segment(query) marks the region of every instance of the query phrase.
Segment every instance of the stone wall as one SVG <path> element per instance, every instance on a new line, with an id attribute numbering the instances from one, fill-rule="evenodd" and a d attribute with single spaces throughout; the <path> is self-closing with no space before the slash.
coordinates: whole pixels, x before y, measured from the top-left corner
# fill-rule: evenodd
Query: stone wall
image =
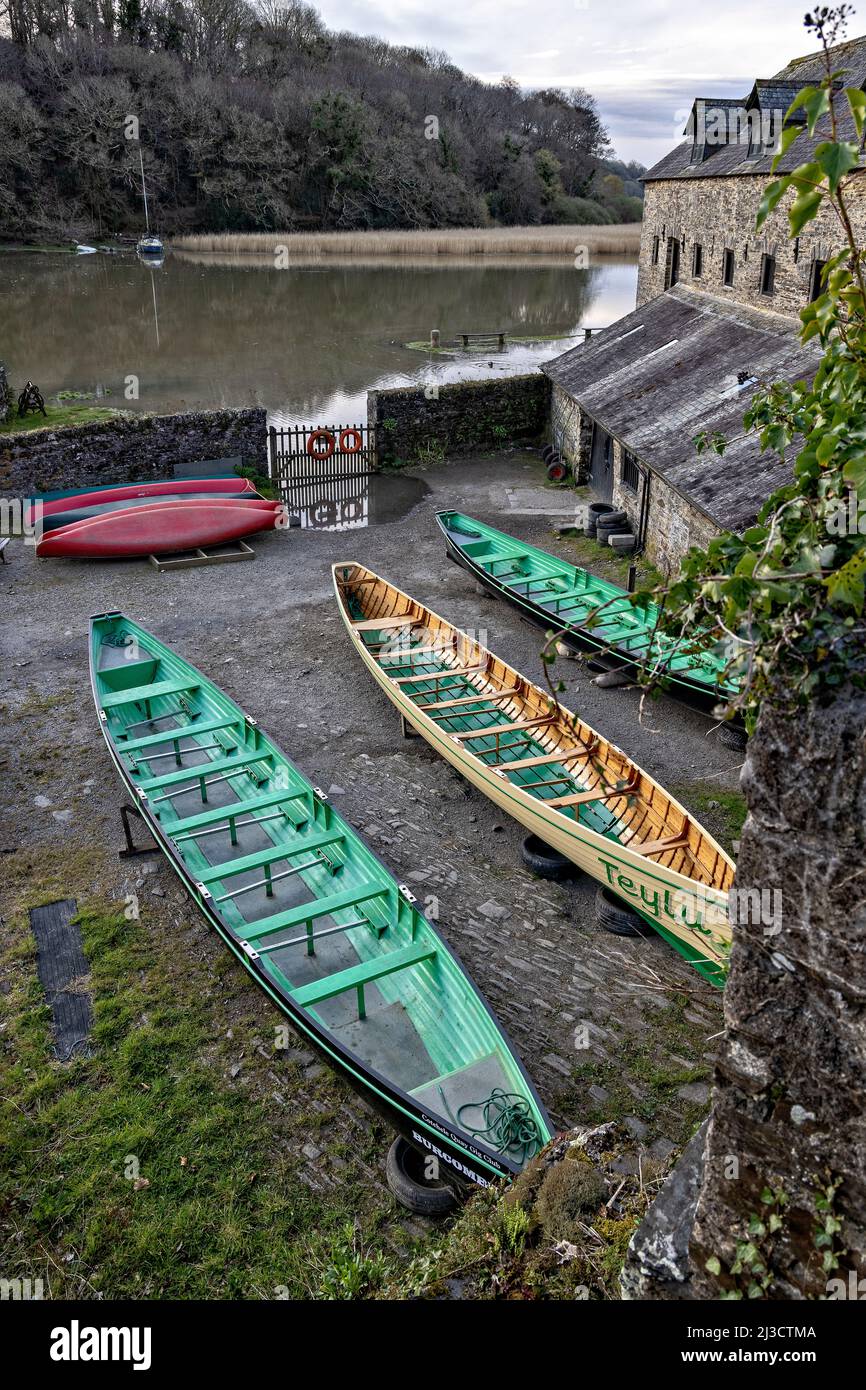
<path id="1" fill-rule="evenodd" d="M 80 488 L 93 485 L 171 477 L 176 465 L 187 465 L 206 460 L 241 457 L 246 464 L 267 472 L 267 447 L 266 410 L 250 409 L 195 412 L 167 416 L 128 415 L 89 424 L 0 435 L 0 491 L 26 497 L 37 492 Z"/>
<path id="2" fill-rule="evenodd" d="M 769 179 L 765 175 L 671 179 L 647 182 L 642 226 L 637 306 L 665 291 L 665 274 L 673 240 L 680 242 L 679 282 L 695 289 L 779 313 L 795 315 L 808 303 L 814 260 L 825 260 L 842 245 L 834 213 L 826 207 L 798 238 L 789 240 L 787 212 L 795 193 L 788 192 L 757 234 L 754 225 L 759 203 Z M 866 240 L 866 172 L 852 189 L 849 202 L 861 242 Z M 776 257 L 773 294 L 761 293 L 762 255 Z M 723 251 L 727 248 L 734 252 L 733 286 L 723 285 Z M 694 245 L 702 246 L 702 274 L 694 276 Z M 658 236 L 658 257 L 654 263 L 653 249 Z"/>
<path id="3" fill-rule="evenodd" d="M 510 445 L 540 443 L 547 429 L 550 388 L 549 380 L 540 373 L 493 380 L 470 381 L 436 387 L 387 389 L 368 393 L 368 422 L 380 464 L 417 463 L 431 452 L 449 458 L 494 451 Z"/>
<path id="4" fill-rule="evenodd" d="M 742 835 L 735 885 L 739 896 L 751 891 L 755 907 L 737 915 L 725 1001 L 725 1033 L 718 1049 L 713 1104 L 703 1154 L 683 1154 L 680 1179 L 663 1190 L 646 1232 L 637 1232 L 623 1278 L 628 1297 L 682 1297 L 682 1280 L 689 1279 L 688 1297 L 718 1299 L 733 1290 L 748 1299 L 751 1274 L 737 1263 L 738 1250 L 750 1242 L 771 1282 L 765 1296 L 773 1299 L 862 1300 L 866 1294 L 866 1116 L 866 982 L 863 965 L 866 942 L 866 696 L 861 689 L 840 690 L 832 704 L 810 704 L 787 716 L 765 703 L 740 778 L 750 811 Z M 652 1232 L 677 1230 L 685 1220 L 690 1230 L 675 1245 L 689 1252 L 687 1269 L 680 1258 L 667 1260 Z M 665 1288 L 665 1269 L 679 1268 Z M 853 638 L 851 656 L 863 654 Z"/>
<path id="5" fill-rule="evenodd" d="M 656 474 L 652 474 L 649 484 L 649 503 L 644 552 L 648 560 L 664 575 L 676 574 L 690 546 L 704 547 L 719 531 L 719 527 Z M 554 384 L 551 405 L 551 431 L 553 440 L 570 466 L 577 484 L 589 483 L 592 420 L 563 387 Z M 635 490 L 623 481 L 624 446 L 617 440 L 613 442 L 613 492 L 611 503 L 615 508 L 626 512 L 631 528 L 637 536 L 639 530 L 643 482 Z"/>

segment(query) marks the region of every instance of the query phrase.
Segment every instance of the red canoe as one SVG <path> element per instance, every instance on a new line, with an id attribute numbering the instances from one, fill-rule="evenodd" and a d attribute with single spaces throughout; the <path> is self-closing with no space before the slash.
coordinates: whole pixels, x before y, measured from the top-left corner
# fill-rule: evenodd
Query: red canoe
<path id="1" fill-rule="evenodd" d="M 180 496 L 189 497 L 204 494 L 226 494 L 259 497 L 252 482 L 247 478 L 236 476 L 210 479 L 166 479 L 145 483 L 139 483 L 111 485 L 52 499 L 41 502 L 41 513 L 43 517 L 67 511 L 76 511 L 105 504 L 140 498 Z M 34 521 L 34 505 L 30 506 L 27 518 L 29 525 Z"/>
<path id="2" fill-rule="evenodd" d="M 165 499 L 146 506 L 137 506 L 86 518 L 44 533 L 35 548 L 39 557 L 109 558 L 161 554 L 220 544 L 274 528 L 283 508 L 280 502 L 229 497 L 225 499 L 173 500 Z"/>

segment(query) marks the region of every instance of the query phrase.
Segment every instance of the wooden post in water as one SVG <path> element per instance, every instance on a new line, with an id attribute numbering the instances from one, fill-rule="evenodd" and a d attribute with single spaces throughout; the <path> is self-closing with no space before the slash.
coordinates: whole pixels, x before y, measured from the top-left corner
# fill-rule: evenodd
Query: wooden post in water
<path id="1" fill-rule="evenodd" d="M 438 349 L 440 345 L 440 330 L 436 329 L 431 329 L 430 334 L 430 347 L 434 349 Z"/>

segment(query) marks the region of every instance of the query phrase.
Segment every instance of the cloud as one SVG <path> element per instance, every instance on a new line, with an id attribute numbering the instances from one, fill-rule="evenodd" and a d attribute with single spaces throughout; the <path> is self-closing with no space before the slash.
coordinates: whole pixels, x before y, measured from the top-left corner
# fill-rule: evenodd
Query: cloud
<path id="1" fill-rule="evenodd" d="M 507 73 L 526 86 L 581 86 L 594 95 L 619 157 L 652 163 L 679 141 L 675 118 L 698 95 L 744 95 L 756 76 L 770 76 L 796 55 L 810 50 L 810 41 L 801 27 L 802 10 L 787 0 L 765 0 L 757 7 L 749 0 L 732 0 L 718 12 L 672 0 L 544 0 L 438 0 L 434 6 L 429 0 L 329 0 L 318 7 L 328 27 L 378 35 L 396 44 L 445 49 L 459 67 L 493 83 Z M 541 48 L 546 39 L 558 47 Z"/>

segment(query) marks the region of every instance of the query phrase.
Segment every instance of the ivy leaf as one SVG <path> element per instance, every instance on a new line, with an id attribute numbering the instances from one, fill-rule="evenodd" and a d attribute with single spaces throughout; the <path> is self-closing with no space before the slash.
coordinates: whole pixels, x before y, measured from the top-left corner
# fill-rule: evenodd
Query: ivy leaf
<path id="1" fill-rule="evenodd" d="M 775 172 L 780 162 L 787 151 L 796 140 L 801 132 L 801 127 L 797 125 L 790 125 L 783 128 L 777 147 L 772 166 L 773 172 Z"/>
<path id="2" fill-rule="evenodd" d="M 862 140 L 866 124 L 866 92 L 860 89 L 848 88 L 845 91 L 851 111 L 858 137 Z"/>
<path id="3" fill-rule="evenodd" d="M 799 193 L 789 211 L 789 223 L 792 237 L 798 235 L 804 226 L 816 216 L 823 199 L 822 189 L 810 189 Z"/>
<path id="4" fill-rule="evenodd" d="M 769 184 L 764 191 L 760 202 L 756 219 L 756 230 L 760 229 L 769 215 L 776 207 L 787 190 L 791 186 L 792 180 L 789 176 Z"/>
<path id="5" fill-rule="evenodd" d="M 843 470 L 843 479 L 859 492 L 866 487 L 866 453 L 847 460 Z"/>
<path id="6" fill-rule="evenodd" d="M 824 581 L 826 585 L 830 602 L 843 604 L 861 610 L 864 603 L 864 580 L 866 580 L 866 546 L 859 550 L 838 570 Z"/>
<path id="7" fill-rule="evenodd" d="M 816 161 L 827 176 L 831 193 L 835 194 L 842 178 L 852 169 L 859 165 L 859 155 L 857 146 L 846 142 L 828 142 L 818 146 L 815 152 Z"/>
<path id="8" fill-rule="evenodd" d="M 821 116 L 829 112 L 829 94 L 826 88 L 820 87 L 805 87 L 795 97 L 786 113 L 786 121 L 790 119 L 795 112 L 802 108 L 806 114 L 808 130 L 810 135 L 814 135 L 817 123 Z"/>

